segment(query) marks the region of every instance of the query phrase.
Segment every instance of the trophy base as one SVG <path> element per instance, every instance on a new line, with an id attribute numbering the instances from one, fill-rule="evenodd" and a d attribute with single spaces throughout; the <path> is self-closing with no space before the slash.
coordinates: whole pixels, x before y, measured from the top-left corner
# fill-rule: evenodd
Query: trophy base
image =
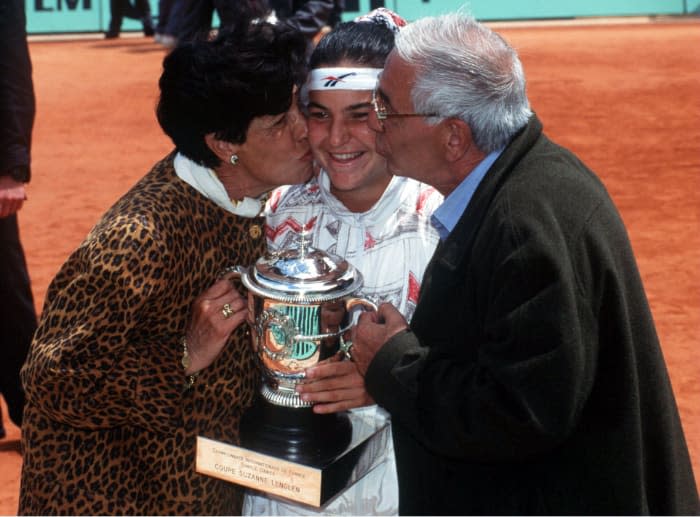
<path id="1" fill-rule="evenodd" d="M 308 465 L 321 465 L 335 457 L 347 447 L 352 435 L 352 427 L 347 413 L 321 414 L 314 414 L 311 408 L 291 408 L 274 405 L 263 399 L 259 399 L 256 404 L 243 415 L 240 427 L 240 436 L 241 446 L 264 454 L 268 454 L 279 458 Z"/>
<path id="2" fill-rule="evenodd" d="M 200 436 L 197 440 L 196 472 L 208 475 L 289 500 L 318 508 L 363 477 L 382 461 L 390 436 L 388 421 L 366 417 L 359 413 L 342 413 L 334 418 L 321 418 L 305 409 L 270 407 L 260 403 L 246 414 L 241 426 L 241 447 L 227 444 Z"/>

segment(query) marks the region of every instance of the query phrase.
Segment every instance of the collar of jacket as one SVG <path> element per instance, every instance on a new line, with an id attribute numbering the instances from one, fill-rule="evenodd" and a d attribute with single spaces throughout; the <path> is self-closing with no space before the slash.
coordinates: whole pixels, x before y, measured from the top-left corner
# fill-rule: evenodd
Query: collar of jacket
<path id="1" fill-rule="evenodd" d="M 471 248 L 477 232 L 481 226 L 482 221 L 492 200 L 517 165 L 535 144 L 542 134 L 542 125 L 534 112 L 525 127 L 519 131 L 500 156 L 493 164 L 476 190 L 472 199 L 453 230 L 437 252 L 435 259 L 444 267 L 452 271 L 456 271 L 469 254 L 464 251 Z"/>

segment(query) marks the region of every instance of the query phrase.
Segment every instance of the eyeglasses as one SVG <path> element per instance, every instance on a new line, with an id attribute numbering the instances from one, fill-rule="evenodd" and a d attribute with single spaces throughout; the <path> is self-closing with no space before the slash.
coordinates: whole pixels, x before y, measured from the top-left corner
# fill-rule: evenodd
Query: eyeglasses
<path id="1" fill-rule="evenodd" d="M 392 117 L 436 117 L 441 115 L 434 113 L 391 113 L 381 97 L 378 93 L 376 87 L 372 95 L 372 105 L 379 123 L 382 128 L 384 127 L 384 121 Z"/>

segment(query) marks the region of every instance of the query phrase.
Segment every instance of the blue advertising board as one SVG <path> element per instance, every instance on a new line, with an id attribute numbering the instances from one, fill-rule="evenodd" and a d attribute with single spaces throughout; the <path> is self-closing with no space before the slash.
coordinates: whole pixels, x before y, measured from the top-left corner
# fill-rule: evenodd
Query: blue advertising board
<path id="1" fill-rule="evenodd" d="M 355 0 L 345 0 L 347 5 L 342 19 L 349 20 L 374 8 L 383 6 L 393 10 L 408 20 L 463 9 L 481 20 L 500 20 L 566 18 L 601 16 L 634 16 L 700 14 L 700 0 L 573 0 L 565 3 L 560 0 Z M 99 32 L 105 31 L 109 22 L 109 0 L 26 0 L 28 34 Z M 141 24 L 136 20 L 125 19 L 122 27 L 124 31 L 141 31 Z M 150 0 L 154 17 L 158 14 L 158 0 Z"/>

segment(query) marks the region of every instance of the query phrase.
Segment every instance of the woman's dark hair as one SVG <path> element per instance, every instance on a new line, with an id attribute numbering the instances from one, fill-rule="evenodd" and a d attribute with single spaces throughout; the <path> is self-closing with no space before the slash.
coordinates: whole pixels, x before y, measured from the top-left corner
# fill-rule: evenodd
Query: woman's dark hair
<path id="1" fill-rule="evenodd" d="M 284 25 L 275 25 L 265 22 L 250 22 L 242 19 L 234 25 L 222 29 L 215 39 L 186 42 L 175 48 L 163 61 L 163 72 L 159 80 L 160 96 L 156 112 L 161 127 L 174 143 L 178 151 L 195 162 L 208 167 L 216 167 L 222 162 L 206 145 L 205 135 L 213 132 L 218 139 L 243 144 L 252 118 L 283 113 L 291 107 L 293 86 L 300 84 L 305 72 L 306 39 L 299 32 Z"/>
<path id="2" fill-rule="evenodd" d="M 333 66 L 345 60 L 371 68 L 383 68 L 386 58 L 394 47 L 394 33 L 390 28 L 379 21 L 366 21 L 356 22 L 352 21 L 339 24 L 319 41 L 310 58 L 310 69 L 318 68 L 324 66 Z"/>

